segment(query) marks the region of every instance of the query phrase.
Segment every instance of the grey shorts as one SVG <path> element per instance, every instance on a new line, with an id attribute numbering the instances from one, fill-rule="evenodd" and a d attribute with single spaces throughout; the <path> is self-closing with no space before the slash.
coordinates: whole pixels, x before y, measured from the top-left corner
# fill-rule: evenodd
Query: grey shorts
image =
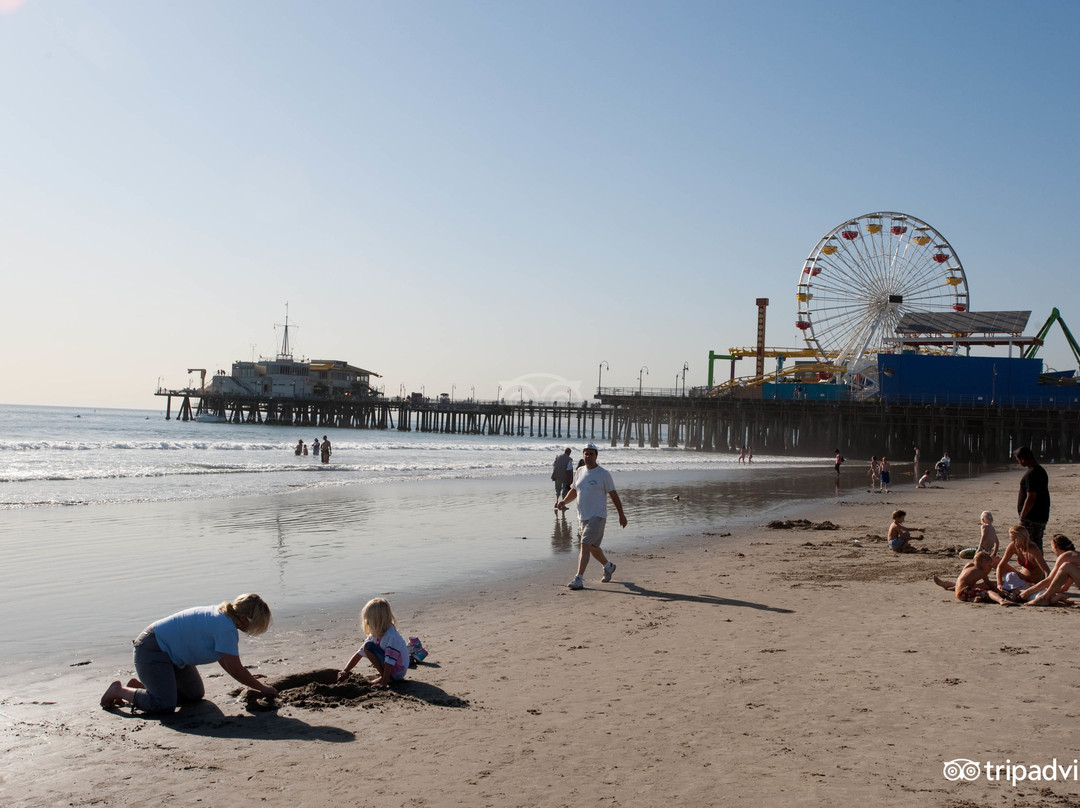
<path id="1" fill-rule="evenodd" d="M 1020 521 L 1022 526 L 1028 530 L 1031 539 L 1039 548 L 1041 552 L 1043 549 L 1043 541 L 1045 529 L 1047 523 L 1036 522 L 1029 519 L 1020 518 Z"/>
<path id="2" fill-rule="evenodd" d="M 605 532 L 606 518 L 602 517 L 593 517 L 589 519 L 579 522 L 579 538 L 582 544 L 586 544 L 600 547 Z"/>

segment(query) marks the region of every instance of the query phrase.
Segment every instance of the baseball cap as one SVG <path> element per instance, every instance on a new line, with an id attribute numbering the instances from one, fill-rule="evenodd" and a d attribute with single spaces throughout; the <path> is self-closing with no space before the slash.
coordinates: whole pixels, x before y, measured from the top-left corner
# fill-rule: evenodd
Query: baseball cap
<path id="1" fill-rule="evenodd" d="M 599 452 L 597 445 L 593 443 L 589 443 L 584 447 L 583 451 L 587 451 L 591 450 L 594 451 Z"/>

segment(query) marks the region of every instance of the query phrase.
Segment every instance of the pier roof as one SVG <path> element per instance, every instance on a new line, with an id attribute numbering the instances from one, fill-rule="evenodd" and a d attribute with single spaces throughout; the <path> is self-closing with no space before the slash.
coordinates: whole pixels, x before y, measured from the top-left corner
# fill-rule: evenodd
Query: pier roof
<path id="1" fill-rule="evenodd" d="M 897 334 L 926 335 L 934 334 L 967 335 L 974 333 L 1018 336 L 1022 334 L 1031 315 L 1031 311 L 1000 311 L 982 312 L 966 311 L 964 312 L 912 312 L 903 315 L 895 329 Z"/>
<path id="2" fill-rule="evenodd" d="M 354 373 L 362 375 L 367 375 L 382 379 L 381 375 L 373 371 L 353 366 L 342 360 L 312 359 L 309 364 L 311 368 L 315 370 L 340 370 Z"/>

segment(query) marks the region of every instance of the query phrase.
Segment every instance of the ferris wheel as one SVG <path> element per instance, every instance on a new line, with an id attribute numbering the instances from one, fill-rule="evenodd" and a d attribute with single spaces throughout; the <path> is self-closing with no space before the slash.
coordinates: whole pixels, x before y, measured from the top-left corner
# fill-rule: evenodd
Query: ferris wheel
<path id="1" fill-rule="evenodd" d="M 903 314 L 910 312 L 968 311 L 968 284 L 960 260 L 944 236 L 927 223 L 907 214 L 883 211 L 864 215 L 843 223 L 821 238 L 804 263 L 798 283 L 798 316 L 796 324 L 809 347 L 824 361 L 848 367 L 848 373 L 856 372 L 855 365 L 866 365 L 895 335 L 895 328 Z"/>

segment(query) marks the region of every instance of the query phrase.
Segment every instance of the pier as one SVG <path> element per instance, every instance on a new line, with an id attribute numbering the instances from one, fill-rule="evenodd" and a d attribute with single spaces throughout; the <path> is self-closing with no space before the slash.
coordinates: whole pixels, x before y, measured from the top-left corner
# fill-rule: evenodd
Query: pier
<path id="1" fill-rule="evenodd" d="M 175 418 L 184 421 L 210 416 L 228 423 L 257 423 L 310 428 L 351 428 L 602 441 L 611 446 L 664 447 L 713 452 L 735 452 L 748 445 L 758 454 L 830 457 L 835 448 L 852 457 L 883 455 L 906 461 L 918 446 L 925 461 L 947 450 L 955 461 L 1007 462 L 1016 446 L 1029 445 L 1043 461 L 1070 462 L 1080 459 L 1080 407 L 1037 407 L 1018 402 L 949 401 L 896 404 L 851 401 L 769 400 L 680 394 L 677 390 L 600 389 L 597 402 L 565 403 L 391 399 L 336 400 L 211 396 L 196 388 L 157 391 L 157 395 L 167 397 L 166 419 L 172 417 L 173 397 L 181 400 Z"/>

